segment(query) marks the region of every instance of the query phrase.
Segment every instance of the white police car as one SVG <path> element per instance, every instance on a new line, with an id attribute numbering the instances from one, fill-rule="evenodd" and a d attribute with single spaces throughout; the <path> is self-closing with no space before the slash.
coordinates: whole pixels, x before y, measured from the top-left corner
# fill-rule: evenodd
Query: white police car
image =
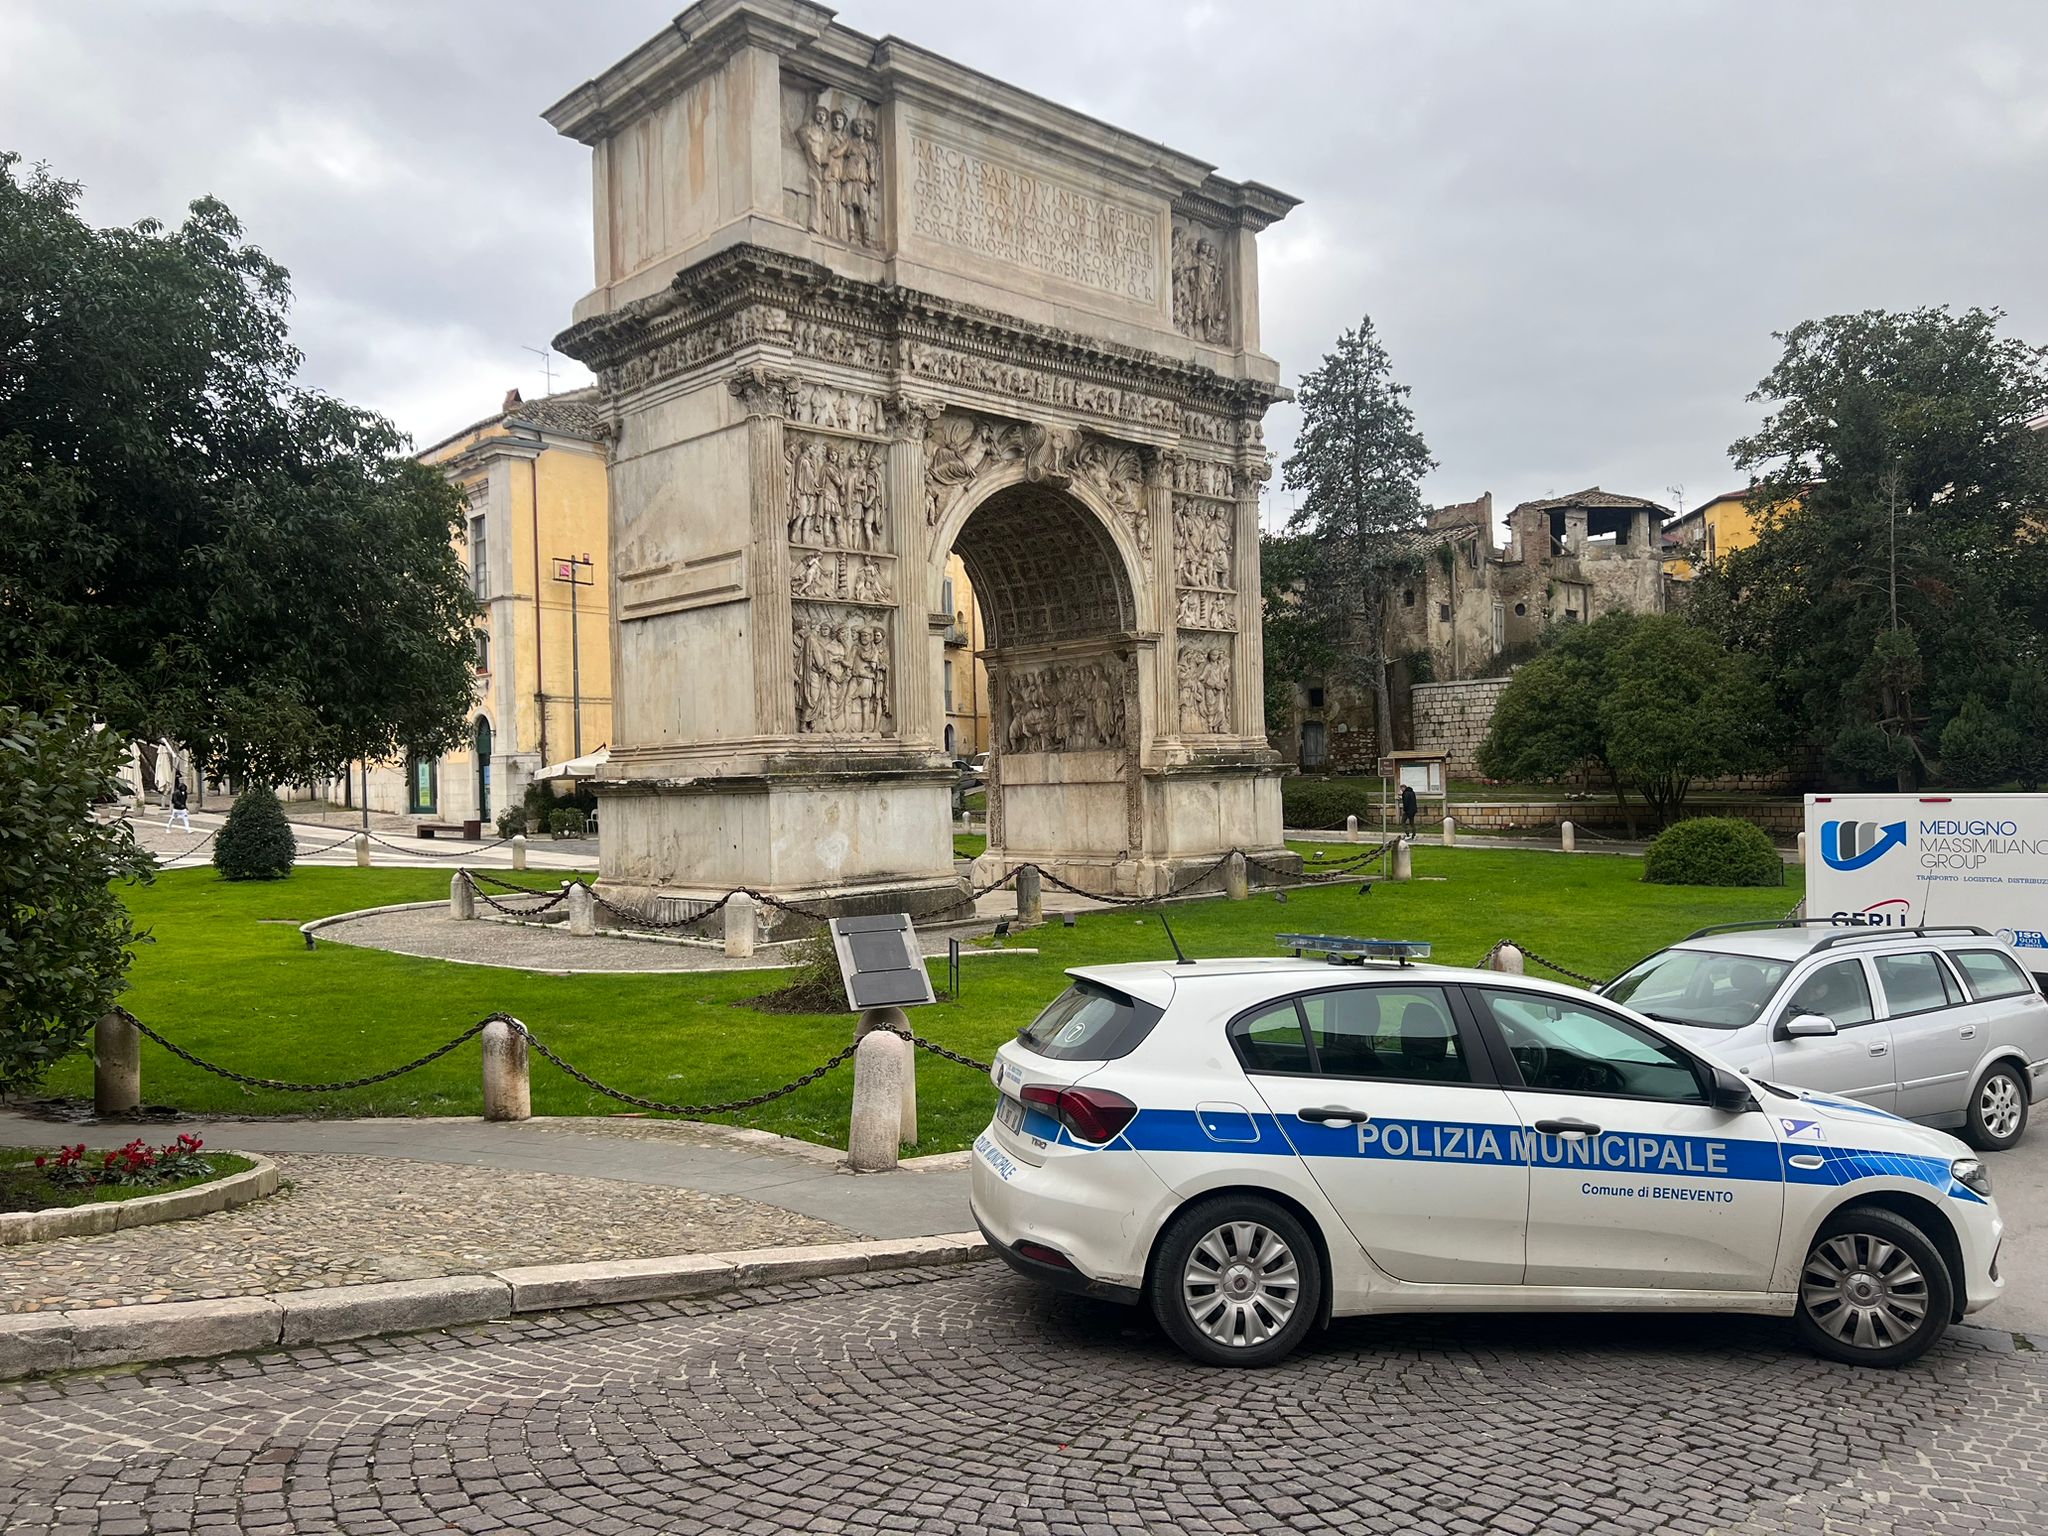
<path id="1" fill-rule="evenodd" d="M 1255 1365 L 1280 1359 L 1327 1317 L 1403 1311 L 1657 1309 L 1792 1315 L 1807 1344 L 1838 1361 L 1895 1366 L 1923 1354 L 1951 1322 L 1997 1298 L 2000 1224 L 1984 1165 L 1955 1138 L 1858 1103 L 1743 1077 L 1626 1009 L 1574 989 L 1492 972 L 1405 964 L 1342 966 L 1297 958 L 1116 965 L 1072 970 L 1073 985 L 997 1055 L 998 1114 L 974 1146 L 971 1205 L 983 1232 L 1015 1269 L 1058 1286 L 1150 1306 L 1174 1341 L 1201 1361 Z"/>

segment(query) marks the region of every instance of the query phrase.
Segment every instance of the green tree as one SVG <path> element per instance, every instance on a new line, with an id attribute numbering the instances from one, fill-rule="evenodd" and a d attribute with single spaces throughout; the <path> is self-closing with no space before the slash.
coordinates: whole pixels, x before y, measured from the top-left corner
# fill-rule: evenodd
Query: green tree
<path id="1" fill-rule="evenodd" d="M 278 798 L 269 785 L 259 782 L 244 789 L 236 798 L 216 839 L 211 861 L 225 879 L 236 880 L 282 878 L 290 874 L 296 853 L 295 838 Z"/>
<path id="2" fill-rule="evenodd" d="M 201 199 L 181 225 L 94 230 L 76 214 L 78 188 L 0 154 L 0 697 L 36 704 L 72 697 L 123 737 L 180 740 L 212 771 L 275 781 L 332 776 L 350 760 L 440 750 L 457 743 L 472 692 L 474 603 L 451 540 L 461 527 L 462 499 L 441 474 L 414 461 L 391 423 L 295 385 L 299 356 L 287 339 L 288 274 L 249 243 L 224 205 Z"/>
<path id="3" fill-rule="evenodd" d="M 1634 794 L 1662 826 L 1678 817 L 1696 780 L 1764 765 L 1775 739 L 1770 696 L 1750 663 L 1680 616 L 1637 616 L 1616 612 L 1585 626 L 1566 625 L 1552 633 L 1541 653 L 1515 671 L 1498 702 L 1477 759 L 1488 778 L 1556 782 L 1590 766 L 1605 771 L 1631 833 L 1635 830 Z"/>
<path id="4" fill-rule="evenodd" d="M 1388 634 L 1392 594 L 1420 567 L 1411 536 L 1425 521 L 1419 481 L 1435 465 L 1408 405 L 1409 388 L 1394 381 L 1389 357 L 1368 316 L 1355 330 L 1345 331 L 1317 368 L 1302 378 L 1297 395 L 1303 419 L 1293 452 L 1283 466 L 1283 485 L 1303 493 L 1287 531 L 1307 540 L 1297 591 L 1302 618 L 1319 629 L 1327 646 L 1374 695 L 1380 750 L 1392 750 Z"/>
<path id="5" fill-rule="evenodd" d="M 1302 595 L 1309 583 L 1315 560 L 1315 544 L 1304 535 L 1265 533 L 1261 538 L 1262 629 L 1266 728 L 1270 736 L 1284 731 L 1289 724 L 1292 695 L 1295 689 L 1323 681 L 1337 661 L 1325 624 L 1303 606 Z"/>
<path id="6" fill-rule="evenodd" d="M 1944 781 L 1962 788 L 1992 788 L 2014 776 L 2022 750 L 2019 737 L 2002 716 L 1988 707 L 1982 699 L 1970 698 L 1947 724 L 1940 736 L 1941 769 Z"/>
<path id="7" fill-rule="evenodd" d="M 2006 700 L 2005 720 L 2017 744 L 2011 770 L 2024 789 L 2032 792 L 2048 781 L 2048 671 L 2036 662 L 2024 661 L 2015 669 Z"/>
<path id="8" fill-rule="evenodd" d="M 135 847 L 126 821 L 96 819 L 94 805 L 119 793 L 115 775 L 125 749 L 112 733 L 97 731 L 82 712 L 38 714 L 11 703 L 0 706 L 0 909 L 0 1092 L 32 1089 L 51 1065 L 82 1042 L 99 1016 L 112 1006 L 123 984 L 135 932 L 114 882 L 151 879 L 154 863 Z"/>
<path id="9" fill-rule="evenodd" d="M 1733 444 L 1732 456 L 1755 480 L 1750 503 L 1766 510 L 1758 542 L 1721 558 L 1696 584 L 1694 613 L 1732 647 L 1757 657 L 1785 713 L 1838 771 L 1909 788 L 1928 773 L 1943 731 L 1968 701 L 2006 698 L 2023 658 L 2040 655 L 2048 623 L 2048 542 L 2038 537 L 2038 521 L 2048 504 L 2048 436 L 2027 426 L 2048 407 L 2048 352 L 1999 333 L 2000 311 L 1929 308 L 1906 313 L 1870 311 L 1805 322 L 1782 334 L 1783 355 L 1751 397 L 1769 407 L 1759 431 Z"/>

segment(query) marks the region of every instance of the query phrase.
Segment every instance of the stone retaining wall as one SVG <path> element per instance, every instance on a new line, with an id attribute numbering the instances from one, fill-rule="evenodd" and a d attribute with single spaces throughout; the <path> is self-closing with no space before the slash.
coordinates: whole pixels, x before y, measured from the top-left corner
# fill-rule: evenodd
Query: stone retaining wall
<path id="1" fill-rule="evenodd" d="M 1489 727 L 1495 707 L 1509 680 L 1503 677 L 1415 685 L 1411 691 L 1413 741 L 1416 751 L 1442 751 L 1448 756 L 1448 772 L 1454 779 L 1479 777 L 1477 753 Z"/>
<path id="2" fill-rule="evenodd" d="M 1453 802 L 1450 808 L 1459 828 L 1477 831 L 1549 831 L 1569 819 L 1575 826 L 1614 835 L 1626 832 L 1626 822 L 1612 797 L 1598 799 L 1539 801 Z M 1751 821 L 1782 841 L 1792 840 L 1803 828 L 1804 807 L 1800 800 L 1722 799 L 1694 797 L 1686 803 L 1686 817 L 1722 816 Z M 1430 801 L 1418 826 L 1419 831 L 1433 831 L 1441 814 Z M 1637 833 L 1645 838 L 1653 833 L 1646 809 L 1637 807 Z M 1386 817 L 1387 824 L 1398 831 L 1398 810 Z"/>

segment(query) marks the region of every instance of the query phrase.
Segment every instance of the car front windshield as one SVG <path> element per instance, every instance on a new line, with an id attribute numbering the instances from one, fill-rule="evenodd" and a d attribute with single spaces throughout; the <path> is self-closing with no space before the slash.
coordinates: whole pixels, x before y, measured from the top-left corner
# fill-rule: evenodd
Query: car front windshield
<path id="1" fill-rule="evenodd" d="M 1603 995 L 1660 1021 L 1718 1029 L 1738 1029 L 1757 1020 L 1790 968 L 1789 962 L 1738 954 L 1680 948 L 1666 950 L 1642 962 L 1606 988 Z"/>

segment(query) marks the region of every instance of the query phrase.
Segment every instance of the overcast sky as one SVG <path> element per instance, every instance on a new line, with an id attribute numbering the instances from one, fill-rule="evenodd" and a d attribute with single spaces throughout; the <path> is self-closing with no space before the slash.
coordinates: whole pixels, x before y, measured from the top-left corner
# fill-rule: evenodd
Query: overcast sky
<path id="1" fill-rule="evenodd" d="M 846 0 L 840 21 L 872 35 L 894 34 L 1305 200 L 1262 240 L 1264 339 L 1290 382 L 1364 313 L 1380 326 L 1440 466 L 1425 489 L 1439 503 L 1493 491 L 1498 506 L 1591 485 L 1692 504 L 1738 483 L 1725 450 L 1759 412 L 1743 399 L 1776 355 L 1770 333 L 1806 317 L 1870 306 L 2002 305 L 2014 334 L 2048 343 L 2048 0 L 1112 0 Z M 294 276 L 306 382 L 390 414 L 423 445 L 493 410 L 507 387 L 541 391 L 538 357 L 591 282 L 588 152 L 542 124 L 538 112 L 668 24 L 679 0 L 0 0 L 0 144 L 86 185 L 85 213 L 99 224 L 178 215 L 194 196 L 218 194 Z M 1294 419 L 1285 406 L 1268 417 L 1269 442 L 1284 454 Z"/>

